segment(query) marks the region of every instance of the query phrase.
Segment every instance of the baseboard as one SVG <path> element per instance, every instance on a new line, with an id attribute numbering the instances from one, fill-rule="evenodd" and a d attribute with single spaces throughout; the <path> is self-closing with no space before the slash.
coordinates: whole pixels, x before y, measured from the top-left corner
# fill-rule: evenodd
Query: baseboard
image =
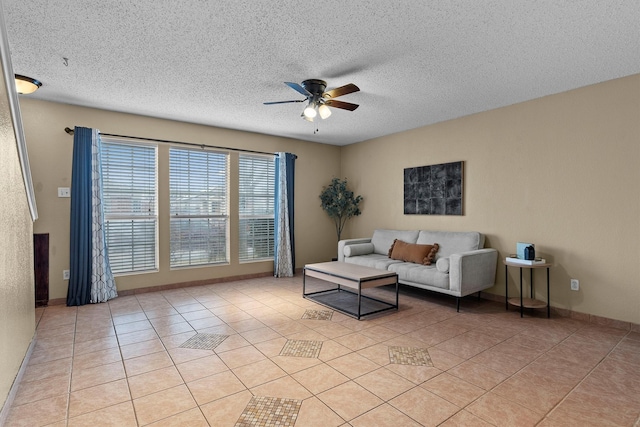
<path id="1" fill-rule="evenodd" d="M 551 306 L 551 312 L 557 316 L 562 317 L 566 317 L 594 324 L 600 326 L 611 327 L 616 329 L 627 330 L 636 332 L 640 332 L 640 324 L 636 324 L 631 322 L 627 322 L 586 313 L 583 313 L 567 309 L 559 308 Z M 505 301 L 505 296 L 485 292 L 481 292 L 481 298 L 489 300 L 504 303 Z"/>
<path id="2" fill-rule="evenodd" d="M 10 389 L 7 397 L 0 411 L 0 426 L 4 426 L 9 415 L 10 410 L 17 394 L 19 386 L 26 370 L 27 365 L 28 365 L 36 344 L 36 340 L 37 330 L 34 334 L 26 354 L 23 360 L 19 370 Z"/>

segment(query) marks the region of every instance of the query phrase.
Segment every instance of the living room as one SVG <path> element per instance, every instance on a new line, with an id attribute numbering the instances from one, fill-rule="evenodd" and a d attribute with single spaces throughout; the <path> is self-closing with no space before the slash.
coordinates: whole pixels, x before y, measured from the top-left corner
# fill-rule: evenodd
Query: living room
<path id="1" fill-rule="evenodd" d="M 60 124 L 81 123 L 127 134 L 176 139 L 225 141 L 226 145 L 252 149 L 295 152 L 299 171 L 296 183 L 296 236 L 298 269 L 308 263 L 326 261 L 335 256 L 337 244 L 331 222 L 319 206 L 318 194 L 333 176 L 346 176 L 353 189 L 364 197 L 363 213 L 349 222 L 348 237 L 370 236 L 375 228 L 417 229 L 425 226 L 424 217 L 402 215 L 402 170 L 406 167 L 465 159 L 465 215 L 461 217 L 429 217 L 429 228 L 447 230 L 478 230 L 486 234 L 486 246 L 498 249 L 502 258 L 515 251 L 515 242 L 526 239 L 536 243 L 537 252 L 553 263 L 551 274 L 551 306 L 562 314 L 598 324 L 637 330 L 639 324 L 636 255 L 639 208 L 637 198 L 630 199 L 622 209 L 612 209 L 621 200 L 638 191 L 638 128 L 640 75 L 636 75 L 431 126 L 340 148 L 321 144 L 296 141 L 28 99 L 20 100 L 41 218 L 34 225 L 34 232 L 50 232 L 52 247 L 51 271 L 63 270 L 68 262 L 68 199 L 57 199 L 56 187 L 69 185 L 72 140 Z M 229 265 L 171 272 L 163 261 L 162 246 L 159 273 L 116 278 L 119 291 L 235 276 L 271 274 L 273 263 L 240 264 L 232 261 Z M 67 282 L 58 274 L 51 274 L 51 299 L 65 299 Z M 497 265 L 496 286 L 488 291 L 498 297 L 504 294 L 504 270 Z M 569 278 L 580 278 L 581 291 L 570 291 Z M 623 176 L 626 185 L 618 185 Z"/>
<path id="2" fill-rule="evenodd" d="M 530 241 L 536 244 L 536 254 L 551 262 L 551 303 L 556 318 L 562 316 L 615 329 L 638 332 L 640 321 L 640 291 L 637 265 L 640 230 L 640 172 L 637 167 L 640 156 L 640 74 L 635 74 L 360 142 L 341 146 L 189 123 L 20 97 L 20 105 L 39 214 L 32 233 L 50 233 L 50 298 L 54 303 L 65 300 L 68 282 L 61 277 L 69 265 L 69 199 L 57 197 L 57 188 L 71 186 L 72 139 L 63 128 L 76 125 L 97 128 L 104 132 L 268 152 L 288 151 L 297 155 L 295 199 L 296 268 L 301 269 L 305 264 L 329 260 L 336 256 L 337 243 L 331 221 L 321 209 L 318 194 L 333 177 L 346 177 L 352 190 L 363 196 L 362 214 L 349 222 L 344 237 L 369 237 L 376 228 L 465 231 L 474 230 L 486 235 L 485 246 L 497 249 L 501 259 L 514 252 L 517 241 Z M 169 269 L 167 236 L 168 206 L 160 202 L 159 269 L 154 273 L 116 277 L 118 289 L 126 292 L 177 284 L 184 285 L 272 275 L 273 262 L 241 263 L 236 259 L 237 235 L 230 233 L 230 263 L 194 269 Z M 403 169 L 454 161 L 464 161 L 464 214 L 460 216 L 428 216 L 403 214 Z M 3 320 L 21 331 L 3 333 L 2 357 L 10 362 L 2 370 L 2 393 L 8 393 L 34 331 L 33 311 L 15 316 L 12 303 L 30 300 L 32 290 L 12 282 L 4 287 Z M 503 300 L 505 279 L 503 265 L 499 260 L 495 286 L 484 296 L 489 300 Z M 168 147 L 159 143 L 159 182 L 168 182 Z M 3 252 L 18 238 L 11 229 L 3 224 Z M 580 290 L 570 290 L 570 279 L 580 279 Z M 231 231 L 237 223 L 237 213 L 231 212 Z M 536 275 L 536 285 L 543 286 L 543 275 Z M 27 266 L 17 275 L 28 276 L 31 272 Z M 421 296 L 429 303 L 430 294 Z M 231 201 L 238 198 L 232 190 Z"/>

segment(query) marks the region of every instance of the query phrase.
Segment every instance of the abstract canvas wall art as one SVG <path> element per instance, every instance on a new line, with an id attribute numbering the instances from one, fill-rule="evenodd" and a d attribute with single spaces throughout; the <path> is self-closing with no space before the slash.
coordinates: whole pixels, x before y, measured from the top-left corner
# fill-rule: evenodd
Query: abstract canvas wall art
<path id="1" fill-rule="evenodd" d="M 449 163 L 409 168 L 404 169 L 404 214 L 441 215 L 463 215 L 463 161 Z"/>

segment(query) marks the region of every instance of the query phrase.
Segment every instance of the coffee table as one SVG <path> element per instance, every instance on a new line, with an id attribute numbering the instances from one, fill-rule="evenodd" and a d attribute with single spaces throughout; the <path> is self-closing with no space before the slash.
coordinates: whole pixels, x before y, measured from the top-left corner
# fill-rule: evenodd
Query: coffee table
<path id="1" fill-rule="evenodd" d="M 329 307 L 360 320 L 361 317 L 388 310 L 398 309 L 398 277 L 396 273 L 350 263 L 340 262 L 326 262 L 305 265 L 303 272 L 303 297 L 325 306 Z M 364 289 L 395 284 L 395 304 L 361 294 Z M 307 276 L 323 280 L 337 285 L 337 288 L 306 293 L 306 280 Z"/>

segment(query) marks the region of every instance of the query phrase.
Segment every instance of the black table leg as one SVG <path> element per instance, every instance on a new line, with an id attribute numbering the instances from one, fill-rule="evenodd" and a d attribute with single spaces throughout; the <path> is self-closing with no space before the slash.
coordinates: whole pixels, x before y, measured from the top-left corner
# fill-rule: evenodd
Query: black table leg
<path id="1" fill-rule="evenodd" d="M 360 320 L 361 314 L 361 283 L 359 283 L 358 286 L 358 308 L 357 319 Z"/>
<path id="2" fill-rule="evenodd" d="M 395 282 L 396 288 L 396 309 L 399 310 L 399 296 L 398 298 L 399 288 L 398 277 L 396 274 L 396 284 Z"/>
<path id="3" fill-rule="evenodd" d="M 505 263 L 505 303 L 506 309 L 508 312 L 508 267 Z"/>
<path id="4" fill-rule="evenodd" d="M 549 269 L 547 266 L 547 317 L 550 318 L 550 285 L 549 287 L 550 277 Z"/>
<path id="5" fill-rule="evenodd" d="M 520 268 L 520 311 L 521 317 L 523 317 L 523 308 L 524 310 L 523 303 L 523 295 L 522 268 Z"/>
<path id="6" fill-rule="evenodd" d="M 534 291 L 533 272 L 533 268 L 530 268 L 530 297 L 531 299 L 535 299 L 534 295 Z"/>

